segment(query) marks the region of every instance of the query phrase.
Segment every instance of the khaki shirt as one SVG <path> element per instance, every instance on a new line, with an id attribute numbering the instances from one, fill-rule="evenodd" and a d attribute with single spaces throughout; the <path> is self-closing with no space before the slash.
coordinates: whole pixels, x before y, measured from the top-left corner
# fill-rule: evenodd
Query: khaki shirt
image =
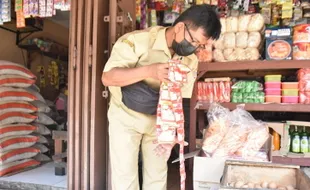
<path id="1" fill-rule="evenodd" d="M 167 45 L 165 34 L 167 28 L 156 26 L 157 27 L 152 27 L 145 30 L 140 30 L 136 31 L 126 34 L 118 39 L 114 46 L 109 59 L 105 66 L 104 71 L 105 72 L 117 67 L 122 68 L 131 68 L 144 66 L 153 64 L 154 63 L 166 63 L 172 58 L 171 54 Z M 192 94 L 193 88 L 197 73 L 198 61 L 197 56 L 193 54 L 183 58 L 182 63 L 187 65 L 192 71 L 188 74 L 188 82 L 182 86 L 182 94 L 183 98 L 190 98 Z M 122 95 L 120 87 L 110 86 L 109 88 L 111 95 L 111 103 L 116 104 L 117 107 L 122 107 L 128 110 L 122 102 Z M 159 90 L 160 86 L 160 81 L 150 78 L 144 80 L 151 88 Z M 177 59 L 177 56 L 172 57 Z"/>

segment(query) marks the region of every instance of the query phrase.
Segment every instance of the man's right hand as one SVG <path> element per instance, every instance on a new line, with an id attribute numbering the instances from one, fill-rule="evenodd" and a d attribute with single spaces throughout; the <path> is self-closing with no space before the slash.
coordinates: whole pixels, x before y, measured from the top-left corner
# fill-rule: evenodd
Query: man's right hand
<path id="1" fill-rule="evenodd" d="M 168 82 L 170 81 L 168 77 L 169 69 L 169 64 L 167 63 L 156 63 L 149 66 L 149 68 L 151 73 L 151 77 L 158 80 L 162 82 Z"/>

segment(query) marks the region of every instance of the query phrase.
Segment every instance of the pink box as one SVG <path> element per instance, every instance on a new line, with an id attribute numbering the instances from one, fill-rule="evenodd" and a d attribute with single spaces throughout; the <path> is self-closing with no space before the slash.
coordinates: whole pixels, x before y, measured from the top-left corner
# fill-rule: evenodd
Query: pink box
<path id="1" fill-rule="evenodd" d="M 297 96 L 282 96 L 282 103 L 298 103 L 299 97 Z"/>
<path id="2" fill-rule="evenodd" d="M 281 94 L 281 89 L 280 88 L 276 89 L 278 88 L 267 88 L 269 89 L 265 89 L 265 95 L 275 95 L 280 96 Z"/>
<path id="3" fill-rule="evenodd" d="M 268 88 L 275 89 L 281 89 L 281 82 L 265 82 L 265 89 L 270 89 Z"/>

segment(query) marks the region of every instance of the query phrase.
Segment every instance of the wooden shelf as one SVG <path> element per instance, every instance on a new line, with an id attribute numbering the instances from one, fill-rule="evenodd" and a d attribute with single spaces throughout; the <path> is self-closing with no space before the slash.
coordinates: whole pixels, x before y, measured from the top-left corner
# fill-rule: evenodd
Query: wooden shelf
<path id="1" fill-rule="evenodd" d="M 286 164 L 296 165 L 303 166 L 308 166 L 309 168 L 310 164 L 310 158 L 298 158 L 284 157 L 278 156 L 274 156 L 272 157 L 272 161 L 273 163 Z"/>
<path id="2" fill-rule="evenodd" d="M 58 59 L 65 62 L 68 62 L 68 55 L 59 55 L 58 53 L 52 52 L 45 52 L 40 50 L 40 48 L 39 48 L 35 45 L 19 45 L 18 47 L 22 49 L 25 49 L 26 51 L 33 52 L 38 52 L 45 56 L 49 57 L 53 59 Z"/>
<path id="3" fill-rule="evenodd" d="M 249 103 L 245 103 L 245 110 L 250 111 L 263 111 L 282 112 L 309 112 L 310 108 L 310 104 L 279 104 L 273 103 L 269 104 Z M 243 104 L 241 103 L 221 103 L 221 105 L 231 110 L 235 109 L 237 105 Z M 199 102 L 197 103 L 201 105 L 199 107 L 195 107 L 199 110 L 208 110 L 210 104 L 206 102 Z"/>
<path id="4" fill-rule="evenodd" d="M 220 72 L 225 71 L 232 71 L 253 70 L 271 70 L 292 69 L 296 69 L 310 67 L 310 61 L 308 60 L 285 60 L 275 61 L 259 60 L 257 61 L 248 61 L 228 62 L 220 62 L 204 63 L 200 63 L 198 69 L 200 71 L 216 71 Z"/>

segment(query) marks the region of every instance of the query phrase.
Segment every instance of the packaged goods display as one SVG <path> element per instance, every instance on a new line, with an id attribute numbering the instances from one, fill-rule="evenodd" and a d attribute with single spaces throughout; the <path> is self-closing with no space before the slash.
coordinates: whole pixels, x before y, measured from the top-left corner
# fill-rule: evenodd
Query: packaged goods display
<path id="1" fill-rule="evenodd" d="M 232 93 L 231 98 L 233 103 L 264 103 L 265 101 L 265 94 L 263 91 L 263 85 L 259 83 L 256 81 L 237 81 L 232 87 Z"/>
<path id="2" fill-rule="evenodd" d="M 202 82 L 198 82 L 198 100 L 205 101 L 210 103 L 215 102 L 230 102 L 231 94 L 231 83 L 230 78 L 209 78 Z"/>
<path id="3" fill-rule="evenodd" d="M 298 72 L 298 76 L 299 84 L 298 89 L 299 87 L 299 103 L 306 104 L 310 104 L 310 69 L 304 68 L 305 69 L 300 69 Z"/>
<path id="4" fill-rule="evenodd" d="M 34 157 L 39 153 L 45 153 L 47 148 L 43 145 L 48 143 L 47 139 L 43 135 L 50 135 L 51 131 L 44 125 L 56 124 L 50 117 L 45 115 L 52 110 L 47 106 L 45 101 L 38 91 L 33 90 L 32 86 L 35 83 L 36 77 L 31 71 L 21 65 L 5 61 L 0 60 L 0 123 L 0 153 L 0 167 L 4 168 L 0 175 L 1 176 L 7 175 L 13 172 L 18 172 L 30 167 L 38 166 L 41 162 Z"/>
<path id="5" fill-rule="evenodd" d="M 225 18 L 221 18 L 222 30 L 220 38 L 214 43 L 213 60 L 220 62 L 231 61 L 254 60 L 258 60 L 260 57 L 260 48 L 262 41 L 262 37 L 260 32 L 264 29 L 264 22 L 263 18 L 261 14 L 254 14 L 252 15 L 244 15 L 237 17 L 232 16 Z"/>
<path id="6" fill-rule="evenodd" d="M 268 150 L 265 149 L 263 145 L 265 144 L 269 136 L 268 128 L 266 124 L 255 120 L 251 115 L 241 107 L 237 107 L 235 110 L 231 111 L 221 106 L 216 103 L 212 103 L 210 107 L 207 116 L 209 123 L 209 125 L 204 135 L 204 139 L 202 148 L 206 154 L 210 157 L 216 157 L 246 160 L 257 161 L 268 161 L 267 154 Z"/>

